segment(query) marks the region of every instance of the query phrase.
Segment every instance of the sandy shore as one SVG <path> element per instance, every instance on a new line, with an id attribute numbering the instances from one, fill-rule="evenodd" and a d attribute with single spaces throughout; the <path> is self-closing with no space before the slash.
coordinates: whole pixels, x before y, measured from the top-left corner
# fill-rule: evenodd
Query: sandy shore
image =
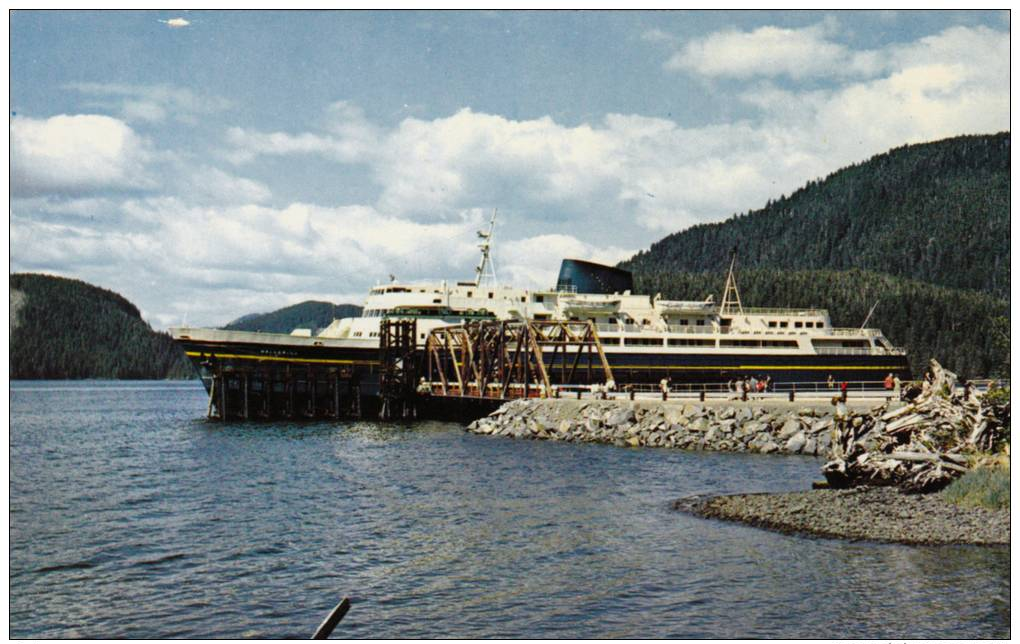
<path id="1" fill-rule="evenodd" d="M 1010 545 L 1009 511 L 978 508 L 962 508 L 946 501 L 941 494 L 906 495 L 893 488 L 877 487 L 840 490 L 820 490 L 775 494 L 753 494 L 690 498 L 678 500 L 673 507 L 707 518 L 737 521 L 777 531 L 847 539 L 933 545 L 942 544 Z"/>

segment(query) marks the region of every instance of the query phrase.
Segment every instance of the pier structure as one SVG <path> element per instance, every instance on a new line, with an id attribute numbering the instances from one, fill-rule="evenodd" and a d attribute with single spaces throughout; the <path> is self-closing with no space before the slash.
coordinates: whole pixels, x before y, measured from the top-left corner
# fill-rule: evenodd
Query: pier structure
<path id="1" fill-rule="evenodd" d="M 359 379 L 349 367 L 321 367 L 316 365 L 252 366 L 229 364 L 210 356 L 204 365 L 211 375 L 207 415 L 210 420 L 253 420 L 339 418 L 361 417 L 362 404 Z"/>
<path id="2" fill-rule="evenodd" d="M 505 400 L 526 397 L 554 397 L 562 387 L 601 385 L 613 381 L 612 371 L 604 353 L 594 324 L 589 321 L 514 320 L 510 321 L 482 321 L 432 329 L 425 345 L 426 363 L 425 380 L 422 384 L 433 398 L 479 398 Z"/>
<path id="3" fill-rule="evenodd" d="M 209 383 L 208 418 L 218 420 L 358 418 L 376 416 L 382 420 L 409 420 L 422 417 L 459 418 L 485 413 L 510 399 L 558 397 L 564 392 L 605 391 L 614 378 L 594 324 L 589 321 L 485 320 L 431 329 L 423 345 L 417 345 L 418 333 L 415 319 L 385 319 L 381 321 L 378 361 L 367 368 L 295 360 L 280 362 L 272 360 L 237 362 L 210 354 L 201 363 Z"/>
<path id="4" fill-rule="evenodd" d="M 412 419 L 417 418 L 418 409 L 416 403 L 417 394 L 416 387 L 421 355 L 416 346 L 417 326 L 415 319 L 383 319 L 380 324 L 380 356 L 379 393 L 380 405 L 379 418 L 384 420 Z"/>

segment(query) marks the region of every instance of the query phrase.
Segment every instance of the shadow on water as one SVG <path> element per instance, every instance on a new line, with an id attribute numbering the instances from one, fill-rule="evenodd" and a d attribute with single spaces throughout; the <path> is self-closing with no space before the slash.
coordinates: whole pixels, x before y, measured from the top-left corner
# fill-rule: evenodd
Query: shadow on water
<path id="1" fill-rule="evenodd" d="M 962 547 L 923 548 L 800 538 L 673 512 L 671 500 L 691 494 L 804 489 L 818 476 L 819 461 L 806 457 L 716 454 L 514 440 L 471 435 L 452 423 L 380 424 L 372 422 L 218 423 L 203 419 L 206 400 L 201 387 L 152 384 L 25 386 L 13 384 L 11 400 L 11 634 L 23 637 L 308 637 L 340 596 L 350 595 L 353 605 L 334 637 L 820 637 L 825 638 L 1008 637 L 1010 551 Z"/>

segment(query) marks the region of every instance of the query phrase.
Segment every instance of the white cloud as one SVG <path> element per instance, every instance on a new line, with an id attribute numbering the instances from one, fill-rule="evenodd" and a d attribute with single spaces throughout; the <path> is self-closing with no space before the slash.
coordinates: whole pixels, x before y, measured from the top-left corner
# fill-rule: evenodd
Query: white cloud
<path id="1" fill-rule="evenodd" d="M 795 80 L 826 78 L 830 80 L 866 79 L 940 61 L 946 64 L 961 63 L 970 67 L 970 72 L 978 77 L 1000 81 L 1001 62 L 1008 60 L 1008 34 L 985 27 L 953 27 L 910 43 L 893 44 L 875 50 L 855 50 L 835 40 L 839 33 L 836 20 L 829 18 L 819 23 L 799 29 L 764 26 L 748 32 L 724 30 L 687 42 L 666 61 L 665 66 L 669 70 L 684 71 L 707 77 L 727 77 L 737 79 L 761 79 L 785 76 Z M 968 65 L 969 61 L 992 62 L 992 74 L 985 74 L 979 65 Z"/>
<path id="2" fill-rule="evenodd" d="M 265 185 L 247 178 L 239 177 L 194 159 L 184 152 L 159 150 L 120 120 L 101 115 L 61 115 L 43 120 L 17 116 L 11 120 L 11 194 L 27 208 L 35 208 L 41 213 L 72 215 L 88 203 L 101 203 L 109 209 L 103 218 L 109 220 L 111 194 L 126 191 L 151 193 L 161 190 L 166 193 L 179 195 L 187 203 L 225 204 L 262 203 L 272 196 Z"/>
<path id="3" fill-rule="evenodd" d="M 600 122 L 568 126 L 546 117 L 522 121 L 463 109 L 450 116 L 428 120 L 408 118 L 388 130 L 372 124 L 349 102 L 334 107 L 344 126 L 294 134 L 230 131 L 228 153 L 251 161 L 261 154 L 312 154 L 368 167 L 378 186 L 377 210 L 426 222 L 471 208 L 498 207 L 523 216 L 534 212 L 569 235 L 583 229 L 587 240 L 607 243 L 621 230 L 623 247 L 649 238 L 639 231 L 669 232 L 759 206 L 835 169 L 905 143 L 933 140 L 960 134 L 994 132 L 1009 128 L 1008 79 L 1008 34 L 984 28 L 955 27 L 926 38 L 872 52 L 855 52 L 838 45 L 826 56 L 806 45 L 821 43 L 836 29 L 831 21 L 800 30 L 785 58 L 767 61 L 775 69 L 786 69 L 801 56 L 816 55 L 816 71 L 838 63 L 875 73 L 867 78 L 840 77 L 834 87 L 823 89 L 784 89 L 767 83 L 747 86 L 736 98 L 758 109 L 755 119 L 685 128 L 672 120 L 610 113 Z M 752 44 L 775 37 L 781 30 L 763 28 L 746 35 Z"/>
<path id="4" fill-rule="evenodd" d="M 177 17 L 166 20 L 160 20 L 158 21 L 165 24 L 171 28 L 181 28 L 189 26 L 191 23 L 186 19 Z"/>
<path id="5" fill-rule="evenodd" d="M 802 159 L 804 169 L 818 167 L 821 175 L 824 162 L 832 169 L 902 144 L 934 140 L 959 134 L 996 132 L 1009 129 L 1009 35 L 984 28 L 955 27 L 906 45 L 898 45 L 882 52 L 890 71 L 884 76 L 843 85 L 831 90 L 793 91 L 767 86 L 753 87 L 742 94 L 741 99 L 762 109 L 762 126 L 756 129 L 768 135 L 775 158 Z"/>
<path id="6" fill-rule="evenodd" d="M 77 218 L 89 218 L 102 217 L 119 210 L 119 202 L 103 197 L 89 197 L 64 199 L 51 196 L 39 196 L 16 199 L 12 204 L 12 209 L 17 211 L 66 216 Z"/>
<path id="7" fill-rule="evenodd" d="M 298 154 L 319 154 L 345 161 L 340 142 L 329 136 L 306 133 L 294 135 L 282 132 L 264 133 L 250 131 L 237 127 L 232 127 L 227 132 L 227 141 L 231 148 L 225 155 L 227 159 L 236 164 L 248 163 L 260 156 L 284 156 Z"/>
<path id="8" fill-rule="evenodd" d="M 795 79 L 825 75 L 866 75 L 875 73 L 880 67 L 880 62 L 873 52 L 854 52 L 845 46 L 832 40 L 838 29 L 836 21 L 830 18 L 814 25 L 798 29 L 766 26 L 747 32 L 732 30 L 719 31 L 702 38 L 689 41 L 666 62 L 666 69 L 690 72 L 705 76 L 719 76 L 743 79 L 754 77 L 785 75 Z"/>
<path id="9" fill-rule="evenodd" d="M 766 73 L 725 98 L 744 103 L 748 119 L 689 127 L 676 120 L 617 113 L 571 126 L 548 117 L 518 120 L 465 108 L 441 119 L 407 118 L 389 128 L 370 120 L 356 104 L 340 101 L 325 108 L 321 119 L 306 131 L 274 132 L 230 128 L 222 154 L 256 169 L 260 156 L 297 156 L 315 172 L 337 171 L 331 163 L 360 165 L 376 186 L 360 206 L 275 203 L 268 185 L 215 168 L 206 157 L 156 151 L 119 119 L 91 115 L 12 120 L 11 269 L 60 271 L 122 292 L 163 324 L 189 314 L 191 323 L 218 324 L 250 311 L 264 311 L 309 298 L 358 302 L 372 283 L 394 272 L 402 279 L 470 277 L 477 255 L 474 234 L 493 205 L 501 208 L 495 259 L 501 280 L 528 286 L 550 286 L 563 256 L 613 263 L 666 233 L 756 207 L 836 169 L 905 143 L 1009 129 L 1009 34 L 985 28 L 957 27 L 911 42 L 862 53 L 834 43 L 832 28 L 824 23 L 807 36 L 836 47 L 817 69 L 858 60 L 857 72 L 835 74 L 807 89 Z M 131 187 L 144 178 L 156 187 L 129 197 L 106 193 Z M 171 118 L 171 102 L 156 100 L 153 105 Z M 799 55 L 795 47 L 778 69 Z"/>
<path id="10" fill-rule="evenodd" d="M 647 42 L 658 43 L 667 43 L 671 44 L 676 42 L 677 38 L 673 35 L 656 27 L 651 29 L 647 30 L 641 34 L 641 39 Z"/>
<path id="11" fill-rule="evenodd" d="M 68 83 L 67 88 L 99 99 L 93 105 L 118 111 L 123 120 L 159 123 L 171 117 L 180 122 L 195 123 L 198 117 L 225 111 L 233 107 L 233 103 L 221 97 L 200 95 L 187 88 L 167 84 L 145 85 L 135 85 L 116 83 L 89 83 Z"/>
<path id="12" fill-rule="evenodd" d="M 152 179 L 146 175 L 145 166 L 151 157 L 148 144 L 124 123 L 111 117 L 96 115 L 61 115 L 42 120 L 16 116 L 11 121 L 11 192 L 16 196 L 50 193 L 84 193 L 105 190 L 135 189 L 152 185 Z"/>
<path id="13" fill-rule="evenodd" d="M 190 203 L 211 204 L 256 204 L 268 201 L 272 195 L 268 187 L 259 182 L 231 174 L 214 167 L 203 165 L 194 167 L 180 168 L 180 176 L 178 186 L 179 194 Z"/>
<path id="14" fill-rule="evenodd" d="M 500 281 L 523 287 L 538 288 L 554 287 L 562 259 L 568 258 L 581 259 L 609 265 L 613 265 L 634 255 L 638 249 L 625 249 L 613 246 L 606 247 L 587 243 L 573 236 L 558 234 L 545 234 L 511 241 L 500 245 L 497 268 Z"/>
<path id="15" fill-rule="evenodd" d="M 361 303 L 369 287 L 394 273 L 402 280 L 470 278 L 478 256 L 474 231 L 484 225 L 484 212 L 470 211 L 450 222 L 426 223 L 385 215 L 368 206 L 327 207 L 298 203 L 279 208 L 250 205 L 215 207 L 192 206 L 173 198 L 149 198 L 124 202 L 117 213 L 122 225 L 101 232 L 86 221 L 67 220 L 56 223 L 22 215 L 30 202 L 16 203 L 12 223 L 12 264 L 15 270 L 44 270 L 78 277 L 120 291 L 161 324 L 181 323 L 186 313 L 194 324 L 222 324 L 244 313 L 269 310 L 306 299 Z M 542 235 L 498 242 L 494 254 L 501 280 L 522 286 L 551 287 L 561 259 L 568 256 L 614 263 L 634 253 L 629 249 L 599 247 L 566 235 Z"/>
<path id="16" fill-rule="evenodd" d="M 347 101 L 338 101 L 328 106 L 323 123 L 324 132 L 291 134 L 284 132 L 265 133 L 234 127 L 228 129 L 226 138 L 229 148 L 223 155 L 231 162 L 237 164 L 249 163 L 260 156 L 284 156 L 298 154 L 317 154 L 341 162 L 366 162 L 377 154 L 382 132 L 366 118 L 361 108 Z"/>

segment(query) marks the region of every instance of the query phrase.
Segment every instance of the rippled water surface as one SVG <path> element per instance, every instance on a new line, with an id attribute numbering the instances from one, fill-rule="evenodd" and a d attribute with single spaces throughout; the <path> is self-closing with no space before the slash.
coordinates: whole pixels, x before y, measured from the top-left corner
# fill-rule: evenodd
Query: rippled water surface
<path id="1" fill-rule="evenodd" d="M 914 547 L 799 538 L 672 512 L 671 500 L 695 493 L 805 489 L 818 475 L 819 462 L 809 457 L 715 454 L 524 441 L 470 435 L 454 424 L 381 425 L 376 423 L 252 424 L 221 425 L 204 421 L 205 395 L 198 383 L 13 383 L 11 392 L 10 479 L 10 633 L 16 637 L 308 637 L 340 597 L 350 595 L 353 606 L 333 637 L 675 637 L 972 638 L 1009 636 L 1010 551 L 967 547 Z"/>

